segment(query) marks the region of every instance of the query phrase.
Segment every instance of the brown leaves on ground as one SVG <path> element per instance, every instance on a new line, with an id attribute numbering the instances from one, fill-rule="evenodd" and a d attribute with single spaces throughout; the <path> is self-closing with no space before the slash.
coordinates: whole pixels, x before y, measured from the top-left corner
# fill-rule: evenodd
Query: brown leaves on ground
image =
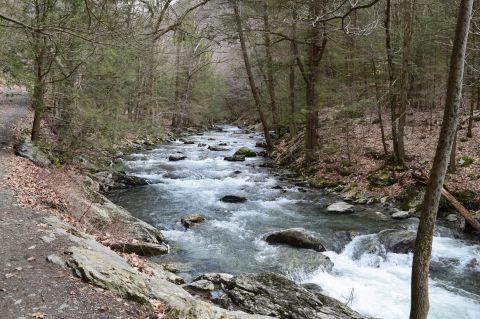
<path id="1" fill-rule="evenodd" d="M 374 107 L 368 109 L 362 118 L 354 119 L 336 119 L 337 108 L 323 108 L 319 120 L 320 124 L 319 135 L 319 161 L 309 168 L 309 172 L 326 179 L 346 184 L 350 186 L 355 185 L 361 190 L 365 190 L 374 195 L 397 197 L 404 188 L 413 183 L 410 171 L 396 172 L 399 183 L 385 187 L 371 187 L 367 179 L 368 175 L 386 165 L 382 143 L 380 127 L 377 122 L 378 116 Z M 407 113 L 407 123 L 405 129 L 405 145 L 409 169 L 430 168 L 438 140 L 440 125 L 442 121 L 443 110 L 439 107 L 431 112 L 416 110 Z M 457 140 L 457 161 L 463 156 L 469 156 L 475 160 L 469 167 L 457 167 L 457 172 L 448 174 L 446 183 L 452 192 L 468 189 L 477 192 L 480 188 L 480 122 L 474 122 L 473 131 L 473 138 L 466 138 L 466 121 L 468 111 L 465 107 L 461 112 L 461 122 Z M 289 140 L 282 140 L 278 146 L 277 161 L 288 161 L 295 167 L 301 167 L 303 163 L 303 138 Z M 389 153 L 392 152 L 391 130 L 388 110 L 383 110 L 383 121 Z"/>
<path id="2" fill-rule="evenodd" d="M 168 311 L 168 306 L 165 302 L 158 300 L 154 299 L 150 299 L 150 304 L 152 305 L 153 309 L 153 315 L 148 318 L 155 319 L 163 319 L 167 313 Z"/>
<path id="3" fill-rule="evenodd" d="M 128 253 L 117 253 L 121 256 L 134 268 L 138 271 L 147 275 L 148 276 L 154 276 L 155 272 L 152 268 L 148 266 L 148 262 L 143 258 L 134 253 L 126 254 Z"/>

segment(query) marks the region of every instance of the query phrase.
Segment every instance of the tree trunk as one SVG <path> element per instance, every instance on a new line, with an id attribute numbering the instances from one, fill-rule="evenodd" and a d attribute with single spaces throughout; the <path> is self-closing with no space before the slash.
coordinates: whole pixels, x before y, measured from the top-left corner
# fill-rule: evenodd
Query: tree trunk
<path id="1" fill-rule="evenodd" d="M 473 136 L 473 120 L 475 105 L 475 86 L 473 81 L 471 88 L 471 94 L 470 109 L 468 123 L 468 127 L 466 136 L 469 138 L 472 138 Z"/>
<path id="2" fill-rule="evenodd" d="M 238 35 L 241 46 L 242 54 L 244 62 L 249 84 L 254 100 L 256 108 L 259 114 L 260 120 L 263 126 L 263 129 L 267 146 L 267 150 L 273 150 L 273 143 L 270 134 L 269 129 L 266 118 L 261 106 L 261 100 L 259 92 L 255 82 L 246 45 L 245 38 L 243 30 L 238 0 L 232 0 L 232 4 L 234 12 L 234 16 Z"/>
<path id="3" fill-rule="evenodd" d="M 267 86 L 270 99 L 270 104 L 272 115 L 273 126 L 275 133 L 279 134 L 280 129 L 279 124 L 279 113 L 276 98 L 274 77 L 273 74 L 273 67 L 272 46 L 270 36 L 270 26 L 268 12 L 268 0 L 264 0 L 263 16 L 264 28 L 264 33 L 263 31 L 264 38 L 266 58 L 267 70 L 266 74 L 267 82 Z"/>
<path id="4" fill-rule="evenodd" d="M 295 0 L 292 3 L 292 28 L 291 33 L 292 41 L 290 44 L 290 51 L 291 57 L 289 69 L 289 129 L 290 135 L 292 138 L 297 134 L 297 130 L 295 116 L 296 116 L 295 103 L 295 75 L 296 53 L 295 47 L 296 35 L 296 28 L 297 14 Z"/>
<path id="5" fill-rule="evenodd" d="M 404 23 L 405 23 L 403 35 L 402 48 L 402 65 L 400 77 L 400 98 L 398 120 L 398 154 L 397 163 L 403 165 L 405 162 L 405 148 L 404 141 L 406 118 L 408 99 L 408 95 L 410 79 L 411 46 L 414 20 L 415 0 L 403 0 Z"/>
<path id="6" fill-rule="evenodd" d="M 457 139 L 457 134 L 458 136 L 457 130 L 455 131 L 452 148 L 450 155 L 448 167 L 448 172 L 452 173 L 456 171 L 456 157 Z"/>
<path id="7" fill-rule="evenodd" d="M 317 103 L 318 96 L 316 87 L 319 71 L 319 64 L 323 56 L 327 42 L 326 36 L 321 33 L 318 23 L 311 23 L 307 35 L 308 65 L 305 76 L 306 82 L 306 122 L 305 145 L 305 163 L 307 165 L 315 160 L 315 154 L 317 147 L 318 116 Z M 309 10 L 309 15 L 312 20 L 315 20 L 321 13 L 322 7 L 320 1 L 312 1 Z M 322 42 L 319 43 L 320 38 L 322 38 Z"/>
<path id="8" fill-rule="evenodd" d="M 395 80 L 395 71 L 393 61 L 393 51 L 391 45 L 391 0 L 387 0 L 386 4 L 385 21 L 385 44 L 387 59 L 389 84 L 388 90 L 390 110 L 391 126 L 391 130 L 393 149 L 393 153 L 395 162 L 399 162 L 399 149 L 398 145 L 397 122 L 397 115 L 396 98 L 394 90 Z"/>
<path id="9" fill-rule="evenodd" d="M 426 319 L 429 311 L 428 282 L 429 267 L 432 249 L 433 231 L 448 163 L 456 132 L 461 98 L 465 56 L 473 4 L 473 0 L 462 0 L 460 4 L 451 59 L 443 121 L 431 172 L 424 199 L 421 217 L 416 238 L 412 270 L 411 293 L 411 304 L 410 319 Z"/>
<path id="10" fill-rule="evenodd" d="M 374 59 L 372 57 L 372 70 L 374 74 L 375 86 L 376 97 L 377 103 L 377 112 L 380 130 L 381 132 L 381 139 L 384 152 L 385 156 L 388 156 L 388 148 L 386 142 L 385 133 L 383 124 L 382 111 L 381 100 L 379 83 L 376 64 Z"/>

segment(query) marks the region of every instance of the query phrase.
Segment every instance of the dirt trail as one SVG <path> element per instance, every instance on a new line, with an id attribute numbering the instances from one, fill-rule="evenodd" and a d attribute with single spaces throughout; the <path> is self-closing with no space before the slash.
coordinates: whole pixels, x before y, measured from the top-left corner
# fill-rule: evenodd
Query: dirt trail
<path id="1" fill-rule="evenodd" d="M 2 180 L 6 170 L 5 163 L 14 159 L 12 146 L 14 141 L 8 129 L 15 121 L 29 114 L 27 93 L 19 89 L 12 89 L 0 88 L 0 318 L 109 318 L 146 318 L 146 312 L 138 304 L 121 299 L 108 292 L 85 283 L 73 276 L 70 270 L 46 261 L 47 256 L 54 254 L 61 256 L 66 246 L 72 244 L 59 237 L 50 242 L 44 238 L 46 229 L 42 219 L 46 214 L 23 208 L 17 205 L 10 190 L 6 186 Z"/>

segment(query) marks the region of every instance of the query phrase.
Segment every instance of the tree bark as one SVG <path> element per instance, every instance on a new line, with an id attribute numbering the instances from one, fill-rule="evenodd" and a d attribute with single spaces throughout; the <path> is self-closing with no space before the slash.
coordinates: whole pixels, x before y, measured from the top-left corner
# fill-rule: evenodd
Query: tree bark
<path id="1" fill-rule="evenodd" d="M 388 74 L 389 81 L 388 86 L 388 92 L 390 109 L 391 129 L 392 140 L 393 148 L 393 153 L 395 162 L 398 162 L 400 157 L 399 152 L 398 142 L 397 125 L 397 103 L 395 94 L 394 90 L 395 82 L 395 71 L 393 61 L 393 51 L 391 45 L 391 0 L 387 0 L 386 4 L 385 19 L 385 45 L 387 58 Z"/>
<path id="2" fill-rule="evenodd" d="M 319 71 L 319 64 L 323 56 L 327 42 L 327 38 L 322 33 L 318 23 L 314 23 L 312 22 L 307 33 L 307 53 L 308 57 L 307 66 L 305 77 L 306 81 L 306 122 L 305 145 L 305 160 L 306 166 L 315 160 L 315 154 L 317 147 L 318 115 L 318 96 L 316 88 Z M 309 9 L 309 15 L 312 20 L 315 20 L 321 13 L 322 7 L 320 1 L 311 1 Z M 322 39 L 320 44 L 320 39 Z"/>
<path id="3" fill-rule="evenodd" d="M 291 34 L 292 40 L 290 44 L 290 52 L 291 56 L 289 68 L 289 129 L 290 135 L 292 138 L 297 134 L 297 130 L 295 116 L 296 116 L 295 103 L 295 82 L 296 78 L 295 74 L 296 54 L 296 48 L 295 44 L 296 38 L 296 22 L 298 18 L 297 16 L 296 5 L 295 1 L 292 1 L 292 25 Z"/>
<path id="4" fill-rule="evenodd" d="M 398 146 L 397 163 L 403 165 L 405 162 L 405 146 L 404 141 L 406 118 L 408 99 L 408 93 L 410 85 L 410 71 L 411 51 L 415 8 L 415 0 L 403 0 L 404 23 L 405 23 L 403 35 L 402 48 L 402 65 L 400 77 L 400 98 L 398 120 L 398 140 L 397 142 Z"/>
<path id="5" fill-rule="evenodd" d="M 263 33 L 264 37 L 265 49 L 267 68 L 266 76 L 267 80 L 267 87 L 270 99 L 270 104 L 272 115 L 273 127 L 276 134 L 278 135 L 280 130 L 279 123 L 279 114 L 277 102 L 276 98 L 275 85 L 273 73 L 273 67 L 272 46 L 270 36 L 270 28 L 268 2 L 270 0 L 264 0 L 263 15 L 264 31 Z"/>
<path id="6" fill-rule="evenodd" d="M 446 175 L 450 152 L 451 152 L 456 132 L 459 114 L 459 107 L 461 99 L 465 56 L 473 4 L 473 0 L 462 0 L 460 4 L 451 58 L 449 75 L 447 85 L 447 93 L 443 121 L 431 172 L 424 199 L 421 217 L 416 238 L 412 268 L 411 291 L 411 304 L 410 319 L 426 319 L 429 311 L 428 282 L 429 267 L 432 249 L 433 232 L 444 181 Z"/>
<path id="7" fill-rule="evenodd" d="M 472 82 L 471 93 L 470 109 L 469 114 L 468 124 L 467 135 L 466 133 L 467 138 L 472 138 L 473 136 L 473 120 L 475 105 L 475 86 Z"/>
<path id="8" fill-rule="evenodd" d="M 381 132 L 381 139 L 384 152 L 385 156 L 388 156 L 388 148 L 386 143 L 385 132 L 383 123 L 382 112 L 381 100 L 379 83 L 376 64 L 374 59 L 372 57 L 372 70 L 374 74 L 375 86 L 376 97 L 377 103 L 377 112 L 380 130 Z"/>
<path id="9" fill-rule="evenodd" d="M 266 117 L 262 109 L 260 94 L 256 85 L 246 45 L 245 37 L 244 35 L 238 0 L 231 0 L 234 12 L 234 16 L 238 35 L 240 43 L 244 62 L 249 84 L 254 100 L 256 108 L 259 114 L 260 120 L 262 124 L 266 142 L 267 146 L 267 150 L 273 150 L 273 143 L 271 138 L 267 121 Z"/>

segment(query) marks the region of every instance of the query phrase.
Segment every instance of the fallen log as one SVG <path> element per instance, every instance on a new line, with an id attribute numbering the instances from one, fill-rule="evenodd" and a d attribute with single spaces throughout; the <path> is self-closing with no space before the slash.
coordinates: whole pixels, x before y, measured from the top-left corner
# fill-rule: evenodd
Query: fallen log
<path id="1" fill-rule="evenodd" d="M 466 208 L 449 192 L 442 186 L 441 194 L 456 210 L 466 221 L 469 224 L 476 230 L 480 232 L 480 224 L 467 208 Z M 417 181 L 425 185 L 428 183 L 428 179 L 425 173 L 421 172 L 413 172 L 412 177 Z"/>

